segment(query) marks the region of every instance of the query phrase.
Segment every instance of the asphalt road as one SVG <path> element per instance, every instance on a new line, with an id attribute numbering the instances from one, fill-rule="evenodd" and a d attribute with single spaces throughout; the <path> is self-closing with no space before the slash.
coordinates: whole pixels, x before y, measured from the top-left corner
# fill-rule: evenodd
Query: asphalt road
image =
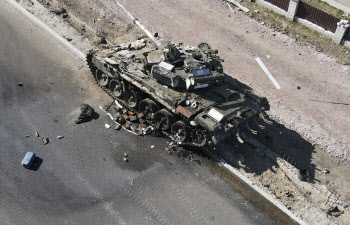
<path id="1" fill-rule="evenodd" d="M 198 161 L 183 160 L 165 152 L 167 140 L 150 137 L 139 137 L 127 132 L 104 128 L 105 123 L 112 124 L 108 116 L 98 108 L 109 103 L 111 99 L 96 86 L 85 64 L 47 35 L 3 1 L 0 11 L 0 179 L 0 224 L 175 224 L 274 224 L 290 222 L 267 204 L 258 201 L 258 197 L 248 189 L 231 178 L 231 182 L 226 182 L 221 179 L 223 175 L 213 162 L 197 155 Z M 80 112 L 78 107 L 82 103 L 90 104 L 99 115 L 88 123 L 76 125 L 74 122 Z M 37 170 L 28 170 L 22 167 L 21 161 L 27 151 L 34 151 L 43 162 Z M 123 162 L 123 152 L 129 153 L 129 163 Z M 49 137 L 49 145 L 42 144 L 42 137 Z M 35 132 L 39 133 L 41 137 L 35 137 Z M 60 135 L 64 135 L 63 139 L 56 139 Z M 18 86 L 18 82 L 23 82 L 23 86 Z M 229 183 L 237 183 L 235 187 Z"/>

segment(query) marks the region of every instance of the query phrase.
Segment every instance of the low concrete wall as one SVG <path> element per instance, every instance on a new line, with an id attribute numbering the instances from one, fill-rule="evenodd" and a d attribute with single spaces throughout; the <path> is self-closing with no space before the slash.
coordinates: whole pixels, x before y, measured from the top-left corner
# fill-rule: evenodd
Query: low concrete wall
<path id="1" fill-rule="evenodd" d="M 335 33 L 333 33 L 329 31 L 327 31 L 323 28 L 309 21 L 295 16 L 298 9 L 299 4 L 299 0 L 290 0 L 288 11 L 284 11 L 284 10 L 266 1 L 262 0 L 255 0 L 256 3 L 272 10 L 275 12 L 284 16 L 288 19 L 299 23 L 313 30 L 315 30 L 329 38 L 331 38 L 335 43 L 339 44 L 343 44 L 348 47 L 350 46 L 349 41 L 346 41 L 342 39 L 349 28 L 350 25 L 348 20 L 342 20 L 337 24 L 337 28 Z"/>
<path id="2" fill-rule="evenodd" d="M 323 28 L 307 20 L 297 17 L 296 18 L 295 16 L 294 21 L 299 23 L 313 30 L 315 30 L 329 38 L 333 38 L 334 35 L 335 34 L 329 31 L 327 31 Z"/>

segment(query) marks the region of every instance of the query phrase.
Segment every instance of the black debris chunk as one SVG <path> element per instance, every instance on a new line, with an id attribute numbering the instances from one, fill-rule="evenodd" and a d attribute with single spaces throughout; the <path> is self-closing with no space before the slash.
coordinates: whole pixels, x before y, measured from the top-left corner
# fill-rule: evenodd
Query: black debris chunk
<path id="1" fill-rule="evenodd" d="M 94 109 L 90 106 L 87 104 L 82 104 L 80 105 L 81 109 L 81 113 L 78 118 L 75 122 L 77 124 L 78 124 L 90 121 L 92 118 L 94 111 Z"/>
<path id="2" fill-rule="evenodd" d="M 302 181 L 307 181 L 309 176 L 309 173 L 307 169 L 302 169 L 299 171 L 298 178 Z"/>
<path id="3" fill-rule="evenodd" d="M 336 205 L 335 207 L 331 207 L 328 211 L 327 214 L 332 216 L 337 217 L 343 214 L 344 212 L 340 210 L 339 209 Z"/>

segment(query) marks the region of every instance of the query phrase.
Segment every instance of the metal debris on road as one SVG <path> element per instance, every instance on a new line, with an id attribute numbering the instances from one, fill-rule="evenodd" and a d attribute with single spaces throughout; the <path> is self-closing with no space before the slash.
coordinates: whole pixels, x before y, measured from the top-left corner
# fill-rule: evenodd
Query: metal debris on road
<path id="1" fill-rule="evenodd" d="M 23 86 L 23 82 L 19 82 L 18 85 L 18 86 L 22 87 Z"/>
<path id="2" fill-rule="evenodd" d="M 124 157 L 128 157 L 128 154 L 125 152 L 123 153 Z"/>
<path id="3" fill-rule="evenodd" d="M 111 129 L 111 126 L 107 124 L 105 124 L 105 128 L 109 129 L 110 127 Z"/>
<path id="4" fill-rule="evenodd" d="M 92 119 L 92 116 L 94 112 L 94 109 L 90 106 L 87 104 L 82 104 L 80 105 L 81 109 L 81 114 L 79 115 L 78 120 L 75 121 L 76 124 L 78 124 L 82 123 L 87 122 Z"/>
<path id="5" fill-rule="evenodd" d="M 57 139 L 63 139 L 65 137 L 63 136 L 57 136 Z"/>
<path id="6" fill-rule="evenodd" d="M 25 156 L 22 161 L 22 165 L 26 168 L 27 168 L 27 169 L 31 167 L 36 157 L 35 153 L 31 152 L 27 152 Z"/>
<path id="7" fill-rule="evenodd" d="M 40 136 L 38 132 L 35 133 L 36 137 L 39 137 Z"/>
<path id="8" fill-rule="evenodd" d="M 128 162 L 128 158 L 125 157 L 123 158 L 124 162 Z"/>
<path id="9" fill-rule="evenodd" d="M 121 109 L 124 107 L 116 100 L 115 99 L 115 104 Z"/>
<path id="10" fill-rule="evenodd" d="M 115 130 L 119 130 L 121 127 L 122 126 L 118 123 L 117 125 L 116 123 Z"/>
<path id="11" fill-rule="evenodd" d="M 132 179 L 130 185 L 131 186 L 133 186 L 134 182 L 135 179 Z"/>
<path id="12" fill-rule="evenodd" d="M 324 174 L 329 174 L 331 172 L 326 168 L 324 168 L 323 171 Z"/>
<path id="13" fill-rule="evenodd" d="M 154 148 L 154 145 L 152 145 L 151 148 Z"/>
<path id="14" fill-rule="evenodd" d="M 43 137 L 42 140 L 43 144 L 46 145 L 49 143 L 49 139 L 45 137 Z"/>

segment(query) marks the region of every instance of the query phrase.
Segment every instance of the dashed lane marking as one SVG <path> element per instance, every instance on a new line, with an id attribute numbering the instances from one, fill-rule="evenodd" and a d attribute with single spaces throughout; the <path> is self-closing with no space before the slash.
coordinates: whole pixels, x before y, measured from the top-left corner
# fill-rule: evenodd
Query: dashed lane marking
<path id="1" fill-rule="evenodd" d="M 255 58 L 255 59 L 260 66 L 263 70 L 265 73 L 273 83 L 277 89 L 281 89 L 281 87 L 274 77 L 273 76 L 266 67 L 259 57 Z"/>

